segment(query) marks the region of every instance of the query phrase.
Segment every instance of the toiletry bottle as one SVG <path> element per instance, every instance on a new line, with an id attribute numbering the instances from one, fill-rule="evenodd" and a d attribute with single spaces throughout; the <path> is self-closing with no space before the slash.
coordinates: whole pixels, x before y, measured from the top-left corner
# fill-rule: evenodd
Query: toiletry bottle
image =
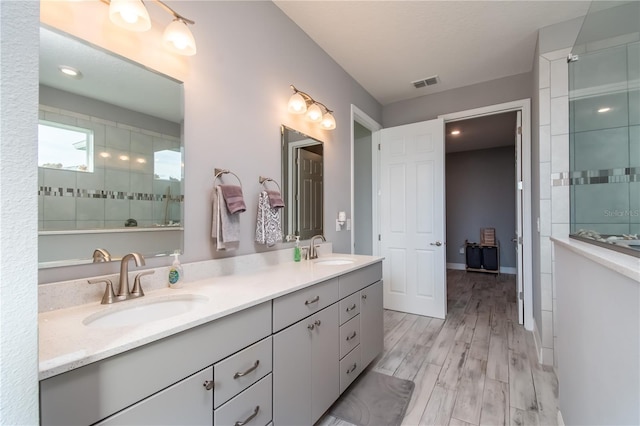
<path id="1" fill-rule="evenodd" d="M 169 286 L 171 288 L 181 288 L 183 285 L 183 280 L 184 278 L 183 273 L 183 269 L 178 258 L 180 253 L 176 250 L 172 256 L 174 256 L 174 260 L 168 274 Z"/>
<path id="2" fill-rule="evenodd" d="M 295 262 L 299 262 L 301 259 L 301 252 L 299 244 L 299 236 L 296 236 L 296 243 L 294 249 L 294 260 Z"/>

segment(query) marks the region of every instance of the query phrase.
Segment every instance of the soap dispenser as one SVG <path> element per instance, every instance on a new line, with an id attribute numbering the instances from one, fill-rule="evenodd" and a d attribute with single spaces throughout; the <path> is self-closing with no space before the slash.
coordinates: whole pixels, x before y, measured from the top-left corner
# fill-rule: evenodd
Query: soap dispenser
<path id="1" fill-rule="evenodd" d="M 296 236 L 296 241 L 294 249 L 294 261 L 296 262 L 300 262 L 301 258 L 301 251 L 299 243 L 299 236 Z"/>
<path id="2" fill-rule="evenodd" d="M 168 274 L 169 287 L 174 289 L 183 287 L 183 282 L 184 278 L 183 273 L 183 269 L 178 258 L 180 253 L 177 250 L 171 255 L 174 256 L 174 260 Z"/>

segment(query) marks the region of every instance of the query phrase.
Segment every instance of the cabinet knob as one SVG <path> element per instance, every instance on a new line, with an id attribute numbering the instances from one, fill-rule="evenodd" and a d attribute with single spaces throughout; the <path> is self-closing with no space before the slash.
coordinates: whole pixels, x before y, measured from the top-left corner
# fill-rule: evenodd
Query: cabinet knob
<path id="1" fill-rule="evenodd" d="M 207 380 L 203 383 L 203 387 L 208 391 L 212 390 L 214 387 L 214 381 L 211 381 Z"/>
<path id="2" fill-rule="evenodd" d="M 357 366 L 357 363 L 354 363 L 346 372 L 346 374 L 349 374 L 356 370 Z"/>
<path id="3" fill-rule="evenodd" d="M 313 330 L 315 327 L 315 325 L 313 324 L 308 324 L 308 328 L 309 330 Z"/>
<path id="4" fill-rule="evenodd" d="M 365 294 L 363 294 L 362 297 L 362 299 L 367 299 L 367 295 Z"/>
<path id="5" fill-rule="evenodd" d="M 354 332 L 350 335 L 346 337 L 346 341 L 349 341 L 356 337 L 357 333 L 356 331 L 352 331 Z"/>
<path id="6" fill-rule="evenodd" d="M 321 325 L 321 321 L 319 320 L 317 320 L 313 323 L 317 326 L 320 326 Z"/>
<path id="7" fill-rule="evenodd" d="M 258 415 L 259 409 L 260 411 L 260 406 L 256 406 L 253 413 L 248 417 L 244 420 L 235 422 L 234 426 L 243 426 L 245 425 Z"/>
<path id="8" fill-rule="evenodd" d="M 346 312 L 349 312 L 355 309 L 356 309 L 356 305 L 355 303 L 350 306 L 346 308 Z M 363 295 L 363 298 L 366 298 L 366 295 Z"/>

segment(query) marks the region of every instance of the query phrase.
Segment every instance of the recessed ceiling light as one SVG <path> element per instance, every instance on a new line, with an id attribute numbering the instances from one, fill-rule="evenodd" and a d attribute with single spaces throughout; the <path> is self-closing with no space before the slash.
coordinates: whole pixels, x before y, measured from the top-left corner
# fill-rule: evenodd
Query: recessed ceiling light
<path id="1" fill-rule="evenodd" d="M 612 109 L 609 107 L 604 107 L 599 109 L 598 108 L 598 113 L 603 113 L 608 112 Z"/>
<path id="2" fill-rule="evenodd" d="M 59 68 L 60 72 L 64 74 L 65 76 L 77 79 L 81 79 L 83 75 L 80 71 L 72 67 L 64 65 L 61 65 L 57 68 Z"/>
<path id="3" fill-rule="evenodd" d="M 459 130 L 454 130 L 449 134 L 456 136 L 454 135 L 458 135 L 462 132 Z"/>
<path id="4" fill-rule="evenodd" d="M 120 154 L 119 159 L 123 161 L 128 161 L 129 159 L 130 158 L 126 155 L 121 155 Z"/>
<path id="5" fill-rule="evenodd" d="M 112 156 L 107 152 L 101 152 L 99 155 L 103 158 L 108 158 Z"/>
<path id="6" fill-rule="evenodd" d="M 146 163 L 146 159 L 142 158 L 137 158 L 136 161 L 141 164 L 142 164 Z"/>

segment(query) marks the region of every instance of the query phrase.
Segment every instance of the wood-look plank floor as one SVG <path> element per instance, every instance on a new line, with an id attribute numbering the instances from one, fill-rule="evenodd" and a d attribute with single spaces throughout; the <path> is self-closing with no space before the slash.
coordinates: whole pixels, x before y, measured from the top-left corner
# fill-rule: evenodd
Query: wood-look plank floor
<path id="1" fill-rule="evenodd" d="M 557 425 L 558 383 L 553 368 L 538 364 L 532 334 L 518 324 L 515 275 L 493 275 L 450 270 L 447 274 L 448 312 L 446 321 L 387 310 L 384 314 L 385 342 L 384 352 L 368 367 L 380 372 L 415 381 L 415 389 L 403 421 L 404 425 L 529 425 L 553 426 Z M 316 425 L 320 426 L 351 426 L 346 422 L 326 414 Z"/>

